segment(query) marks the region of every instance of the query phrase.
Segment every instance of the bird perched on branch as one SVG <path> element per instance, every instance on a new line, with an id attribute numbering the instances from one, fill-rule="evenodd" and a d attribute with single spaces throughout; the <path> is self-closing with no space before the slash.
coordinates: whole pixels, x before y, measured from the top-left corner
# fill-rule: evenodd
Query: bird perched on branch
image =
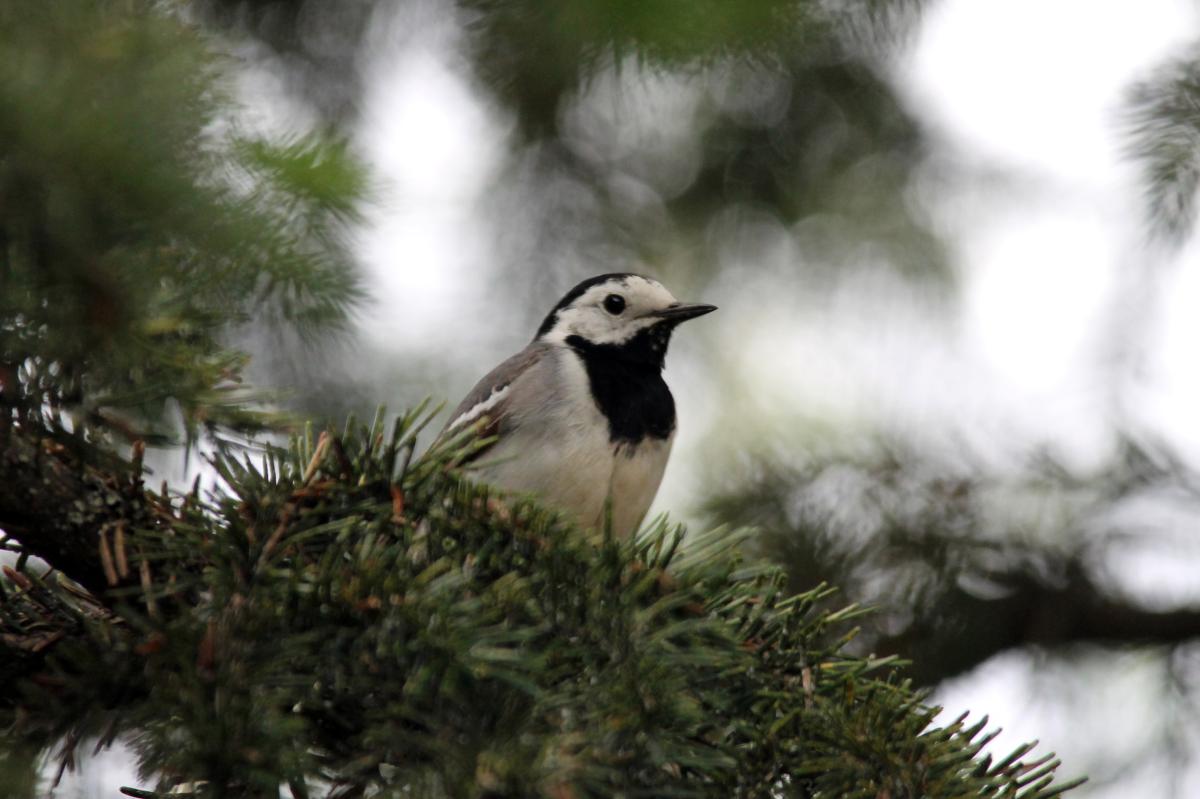
<path id="1" fill-rule="evenodd" d="M 624 538 L 635 533 L 659 488 L 676 428 L 675 402 L 661 375 L 670 337 L 677 324 L 716 310 L 714 305 L 680 303 L 657 281 L 634 274 L 615 273 L 589 278 L 570 290 L 546 316 L 530 345 L 486 374 L 453 413 L 443 436 L 480 423 L 484 435 L 498 437 L 493 445 L 472 455 L 474 473 L 478 479 L 506 490 L 533 493 L 544 502 L 571 513 L 584 528 L 599 529 L 604 523 L 606 501 L 611 497 L 613 533 Z"/>

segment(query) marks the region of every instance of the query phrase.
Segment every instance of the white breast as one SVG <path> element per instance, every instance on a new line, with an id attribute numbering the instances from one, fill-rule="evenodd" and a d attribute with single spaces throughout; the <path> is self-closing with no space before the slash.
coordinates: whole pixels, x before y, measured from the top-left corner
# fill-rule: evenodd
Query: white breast
<path id="1" fill-rule="evenodd" d="M 584 528 L 596 529 L 602 526 L 606 499 L 613 496 L 613 528 L 616 535 L 626 538 L 634 533 L 646 514 L 660 484 L 670 450 L 671 440 L 646 439 L 636 447 L 611 443 L 607 420 L 593 401 L 584 364 L 575 353 L 564 347 L 546 361 L 547 374 L 531 375 L 529 384 L 514 386 L 514 391 L 536 389 L 539 396 L 521 404 L 529 411 L 513 421 L 513 426 L 481 460 L 477 472 L 480 479 L 507 490 L 534 493 L 544 502 L 573 514 Z"/>
<path id="2" fill-rule="evenodd" d="M 627 446 L 619 447 L 614 455 L 611 482 L 611 490 L 613 498 L 620 498 L 620 502 L 613 501 L 613 527 L 615 534 L 625 538 L 636 532 L 647 512 L 658 490 L 669 456 L 674 434 L 668 439 L 645 439 L 635 448 Z"/>

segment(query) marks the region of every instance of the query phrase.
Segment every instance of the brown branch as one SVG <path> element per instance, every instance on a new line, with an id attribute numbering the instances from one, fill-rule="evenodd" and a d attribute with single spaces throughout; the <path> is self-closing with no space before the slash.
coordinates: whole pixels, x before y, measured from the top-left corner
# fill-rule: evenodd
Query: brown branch
<path id="1" fill-rule="evenodd" d="M 108 577 L 101 553 L 101 531 L 140 522 L 146 514 L 145 496 L 140 481 L 118 472 L 108 473 L 86 463 L 70 446 L 18 423 L 0 430 L 0 528 L 28 551 L 99 597 L 114 584 Z M 116 584 L 136 584 L 136 577 L 127 573 Z"/>
<path id="2" fill-rule="evenodd" d="M 1053 586 L 1030 574 L 1012 574 L 1004 581 L 1011 590 L 1001 598 L 983 599 L 956 586 L 938 599 L 935 606 L 924 611 L 914 623 L 898 635 L 880 638 L 877 646 L 881 653 L 898 654 L 913 661 L 907 672 L 919 684 L 930 685 L 962 673 L 1007 650 L 1028 646 L 1058 648 L 1079 645 L 1176 645 L 1200 639 L 1200 608 L 1187 607 L 1161 611 L 1147 608 L 1130 599 L 1115 596 L 1098 586 L 1077 560 L 1067 566 L 1065 579 Z"/>

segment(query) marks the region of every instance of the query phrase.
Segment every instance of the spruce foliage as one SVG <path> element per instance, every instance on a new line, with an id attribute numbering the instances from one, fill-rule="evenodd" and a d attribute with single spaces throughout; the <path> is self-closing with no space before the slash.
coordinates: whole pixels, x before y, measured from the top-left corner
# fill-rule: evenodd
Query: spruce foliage
<path id="1" fill-rule="evenodd" d="M 294 794 L 466 796 L 987 796 L 1052 797 L 1055 759 L 978 759 L 983 724 L 934 726 L 934 711 L 893 674 L 888 662 L 844 654 L 856 609 L 817 611 L 828 589 L 788 597 L 778 570 L 742 562 L 738 534 L 719 530 L 683 544 L 683 530 L 661 522 L 635 543 L 584 534 L 530 501 L 501 499 L 459 477 L 451 464 L 476 443 L 460 438 L 412 458 L 418 430 L 430 416 L 412 411 L 385 433 L 381 424 L 296 440 L 289 451 L 216 460 L 226 488 L 209 496 L 164 494 L 143 489 L 135 467 L 117 490 L 145 505 L 141 520 L 100 539 L 97 557 L 110 587 L 89 596 L 59 573 L 28 567 L 8 571 L 0 622 L 9 652 L 5 672 L 11 691 L 2 706 L 7 741 L 32 750 L 121 737 L 133 742 L 153 791 L 184 781 L 205 796 L 272 796 L 286 783 Z"/>
<path id="2" fill-rule="evenodd" d="M 72 0 L 52 3 L 16 0 L 0 7 L 0 238 L 0 403 L 67 413 L 73 426 L 156 441 L 205 429 L 259 429 L 265 420 L 251 411 L 238 379 L 246 358 L 227 344 L 230 328 L 247 323 L 294 325 L 300 332 L 335 330 L 360 294 L 345 255 L 341 234 L 365 188 L 361 170 L 339 142 L 316 137 L 279 144 L 238 130 L 222 59 L 199 32 L 144 1 Z"/>

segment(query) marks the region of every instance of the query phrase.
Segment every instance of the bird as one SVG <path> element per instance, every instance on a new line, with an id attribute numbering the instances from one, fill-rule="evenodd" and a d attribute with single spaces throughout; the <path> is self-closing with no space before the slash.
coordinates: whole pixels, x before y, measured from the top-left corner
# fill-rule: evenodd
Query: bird
<path id="1" fill-rule="evenodd" d="M 492 485 L 505 492 L 535 495 L 542 503 L 565 512 L 585 530 L 603 530 L 609 517 L 613 535 L 626 540 L 638 530 L 659 488 L 676 432 L 675 401 L 662 375 L 670 337 L 678 324 L 717 310 L 710 304 L 679 302 L 659 281 L 633 273 L 608 273 L 586 279 L 570 290 L 546 315 L 529 345 L 488 372 L 452 413 L 439 438 L 458 434 L 473 425 L 494 442 L 468 456 L 470 479 Z"/>

